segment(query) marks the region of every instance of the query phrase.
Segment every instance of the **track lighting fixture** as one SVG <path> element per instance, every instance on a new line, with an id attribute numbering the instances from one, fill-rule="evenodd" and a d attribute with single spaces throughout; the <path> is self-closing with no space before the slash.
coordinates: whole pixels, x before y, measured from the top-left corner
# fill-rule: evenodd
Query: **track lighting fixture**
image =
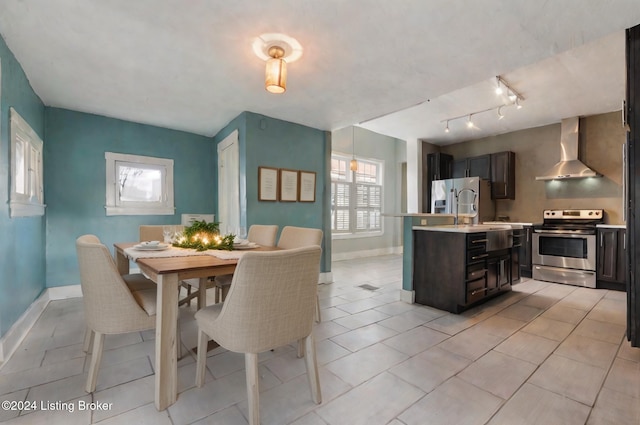
<path id="1" fill-rule="evenodd" d="M 498 77 L 497 75 L 496 80 L 497 85 L 495 91 L 496 95 L 502 95 L 503 93 L 502 85 L 501 84 L 501 80 L 499 76 Z"/>
<path id="2" fill-rule="evenodd" d="M 506 94 L 506 98 L 503 98 L 504 103 L 497 106 L 446 119 L 441 121 L 442 123 L 446 123 L 444 131 L 450 133 L 449 122 L 467 117 L 467 127 L 470 129 L 474 128 L 474 124 L 471 116 L 491 111 L 496 111 L 498 119 L 500 120 L 504 119 L 503 108 L 514 105 L 518 109 L 522 108 L 521 102 L 525 100 L 521 94 L 515 90 L 500 76 L 496 76 L 496 94 Z"/>
<path id="3" fill-rule="evenodd" d="M 516 98 L 515 103 L 517 109 L 522 109 L 522 105 L 519 102 L 519 98 Z"/>

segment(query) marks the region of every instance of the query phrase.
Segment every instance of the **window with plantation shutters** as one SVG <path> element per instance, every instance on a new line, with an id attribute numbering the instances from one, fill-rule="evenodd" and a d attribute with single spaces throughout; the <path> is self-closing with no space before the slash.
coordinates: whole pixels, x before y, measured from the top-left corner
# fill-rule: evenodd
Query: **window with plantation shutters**
<path id="1" fill-rule="evenodd" d="M 374 234 L 382 232 L 382 163 L 370 160 L 358 159 L 358 166 L 356 171 L 350 171 L 349 164 L 351 158 L 338 155 L 333 155 L 331 163 L 331 176 L 332 180 L 331 191 L 331 224 L 333 234 L 354 235 Z"/>

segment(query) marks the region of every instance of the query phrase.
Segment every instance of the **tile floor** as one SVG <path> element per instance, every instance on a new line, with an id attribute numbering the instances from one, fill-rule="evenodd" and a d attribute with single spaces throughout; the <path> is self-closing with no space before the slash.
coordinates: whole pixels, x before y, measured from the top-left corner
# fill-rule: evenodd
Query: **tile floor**
<path id="1" fill-rule="evenodd" d="M 428 425 L 449 424 L 533 424 L 548 425 L 595 424 L 640 425 L 640 348 L 631 348 L 624 336 L 626 316 L 625 293 L 573 287 L 529 280 L 514 286 L 514 291 L 458 316 L 427 307 L 400 302 L 401 256 L 385 256 L 337 262 L 333 264 L 334 284 L 320 286 L 323 321 L 315 327 L 323 400 L 319 406 L 311 402 L 303 360 L 296 358 L 294 345 L 260 355 L 261 423 L 278 425 L 357 424 Z M 154 332 L 143 332 L 107 338 L 96 392 L 88 395 L 83 390 L 88 363 L 81 348 L 84 329 L 81 299 L 52 301 L 13 357 L 0 370 L 0 400 L 37 402 L 37 411 L 0 411 L 0 420 L 12 424 L 246 424 L 247 407 L 243 356 L 219 348 L 209 353 L 206 385 L 199 389 L 194 386 L 195 360 L 189 354 L 179 362 L 179 400 L 167 410 L 159 413 L 154 406 Z M 181 309 L 183 342 L 188 348 L 196 345 L 196 331 L 192 309 Z M 105 410 L 80 410 L 81 403 L 106 402 Z M 359 285 L 370 285 L 379 289 L 363 289 Z"/>

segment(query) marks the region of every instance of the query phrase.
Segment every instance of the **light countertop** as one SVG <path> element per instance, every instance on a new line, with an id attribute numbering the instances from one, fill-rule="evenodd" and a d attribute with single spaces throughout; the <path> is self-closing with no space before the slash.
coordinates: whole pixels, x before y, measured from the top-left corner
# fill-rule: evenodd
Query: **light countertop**
<path id="1" fill-rule="evenodd" d="M 413 230 L 442 232 L 463 233 L 476 233 L 497 230 L 509 230 L 514 228 L 510 223 L 502 223 L 498 224 L 491 224 L 469 225 L 465 224 L 461 225 L 448 225 L 426 226 L 413 226 Z"/>

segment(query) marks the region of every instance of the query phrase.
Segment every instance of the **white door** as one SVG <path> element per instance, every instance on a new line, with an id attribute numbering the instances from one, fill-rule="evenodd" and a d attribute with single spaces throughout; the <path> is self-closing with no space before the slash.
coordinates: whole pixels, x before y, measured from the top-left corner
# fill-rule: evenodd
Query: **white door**
<path id="1" fill-rule="evenodd" d="M 240 202 L 239 179 L 239 154 L 238 131 L 235 130 L 217 145 L 218 165 L 218 207 L 220 230 L 226 234 L 235 232 L 240 224 Z"/>

